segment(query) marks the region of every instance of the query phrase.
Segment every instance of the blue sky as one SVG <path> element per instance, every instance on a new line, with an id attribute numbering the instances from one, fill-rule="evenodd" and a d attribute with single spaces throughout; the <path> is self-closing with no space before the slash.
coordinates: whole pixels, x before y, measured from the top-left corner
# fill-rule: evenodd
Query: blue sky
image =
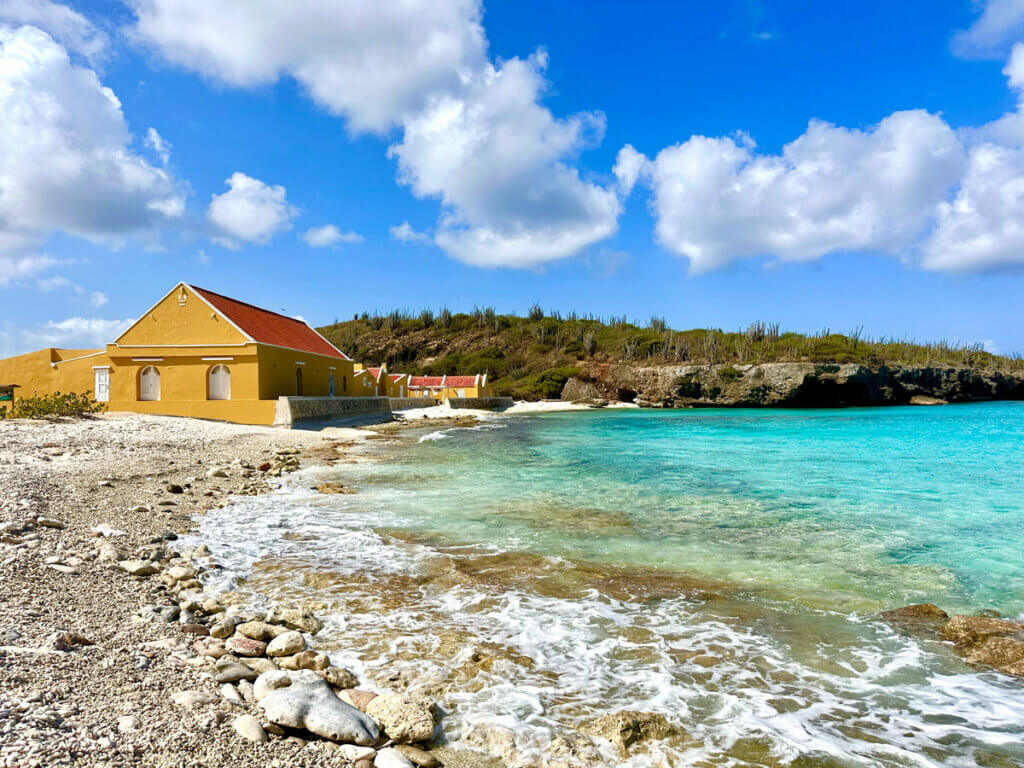
<path id="1" fill-rule="evenodd" d="M 715 3 L 640 3 L 441 0 L 396 2 L 133 0 L 125 2 L 0 1 L 0 356 L 43 346 L 87 346 L 105 342 L 180 279 L 321 324 L 375 309 L 492 305 L 502 312 L 523 312 L 535 299 L 547 308 L 642 319 L 663 314 L 673 326 L 738 328 L 765 319 L 801 331 L 865 329 L 871 335 L 982 342 L 1006 354 L 1024 346 L 1024 118 L 1017 113 L 1024 72 L 1024 2 L 1013 0 L 836 4 L 732 0 Z"/>

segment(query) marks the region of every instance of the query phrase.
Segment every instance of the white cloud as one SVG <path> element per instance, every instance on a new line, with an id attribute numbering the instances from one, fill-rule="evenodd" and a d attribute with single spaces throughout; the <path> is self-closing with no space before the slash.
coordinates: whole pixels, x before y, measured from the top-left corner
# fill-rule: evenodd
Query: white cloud
<path id="1" fill-rule="evenodd" d="M 5 254 L 0 250 L 0 287 L 3 287 L 14 281 L 31 277 L 55 266 L 60 262 L 47 255 L 17 255 Z"/>
<path id="2" fill-rule="evenodd" d="M 213 239 L 226 247 L 237 247 L 239 241 L 265 245 L 277 233 L 291 228 L 293 219 L 297 214 L 297 210 L 287 202 L 285 187 L 278 185 L 270 185 L 240 172 L 236 172 L 225 181 L 230 188 L 227 192 L 213 196 L 209 208 L 208 217 L 218 233 Z"/>
<path id="3" fill-rule="evenodd" d="M 696 136 L 683 143 L 660 151 L 649 170 L 658 240 L 668 249 L 688 258 L 695 274 L 717 268 L 739 258 L 772 255 L 784 261 L 808 261 L 836 251 L 872 250 L 900 254 L 913 245 L 927 228 L 932 214 L 961 176 L 965 154 L 954 132 L 939 117 L 920 111 L 894 113 L 869 130 L 848 129 L 813 120 L 805 134 L 784 147 L 781 155 L 759 155 L 748 136 L 712 138 Z"/>
<path id="4" fill-rule="evenodd" d="M 149 127 L 147 131 L 146 139 L 145 143 L 159 156 L 163 165 L 166 166 L 169 162 L 171 145 L 159 134 L 155 128 Z"/>
<path id="5" fill-rule="evenodd" d="M 312 247 L 319 248 L 329 247 L 341 243 L 357 243 L 362 242 L 366 239 L 354 231 L 343 232 L 336 226 L 332 224 L 310 228 L 303 234 L 303 240 Z"/>
<path id="6" fill-rule="evenodd" d="M 480 266 L 532 266 L 569 256 L 615 232 L 621 206 L 615 191 L 584 180 L 566 160 L 603 136 L 604 116 L 585 112 L 560 121 L 538 102 L 545 85 L 543 53 L 528 60 L 511 59 L 498 66 L 487 65 L 467 82 L 458 94 L 438 95 L 427 109 L 406 123 L 403 139 L 388 150 L 398 161 L 401 181 L 409 186 L 417 197 L 439 197 L 445 208 L 434 242 L 458 260 Z"/>
<path id="7" fill-rule="evenodd" d="M 626 145 L 619 151 L 613 171 L 623 196 L 628 196 L 641 176 L 650 173 L 651 165 L 646 156 L 639 152 L 631 145 Z"/>
<path id="8" fill-rule="evenodd" d="M 397 241 L 405 243 L 412 243 L 419 242 L 424 243 L 432 241 L 430 236 L 424 233 L 419 232 L 412 227 L 408 221 L 404 221 L 402 224 L 390 227 L 389 232 L 391 238 Z"/>
<path id="9" fill-rule="evenodd" d="M 104 306 L 109 303 L 109 298 L 105 293 L 98 291 L 92 291 L 89 299 L 91 306 L 98 308 Z"/>
<path id="10" fill-rule="evenodd" d="M 952 42 L 953 51 L 961 57 L 1000 57 L 1005 55 L 1010 45 L 1024 37 L 1024 0 L 986 0 L 976 4 L 982 7 L 982 14 L 969 28 L 954 35 Z"/>
<path id="11" fill-rule="evenodd" d="M 33 349 L 49 347 L 78 348 L 100 347 L 110 342 L 134 322 L 132 319 L 114 320 L 95 318 L 72 317 L 61 321 L 50 321 L 37 327 L 20 331 L 20 340 L 24 349 Z"/>
<path id="12" fill-rule="evenodd" d="M 81 54 L 92 62 L 104 57 L 109 45 L 109 37 L 81 14 L 66 6 L 47 0 L 0 0 L 0 21 L 15 25 L 32 25 L 46 31 L 68 50 Z"/>
<path id="13" fill-rule="evenodd" d="M 138 18 L 132 34 L 172 62 L 226 84 L 250 87 L 292 77 L 304 86 L 315 101 L 345 118 L 352 129 L 382 132 L 397 125 L 402 136 L 388 151 L 398 161 L 399 179 L 419 197 L 440 199 L 443 209 L 434 241 L 456 259 L 483 266 L 530 266 L 572 255 L 616 232 L 621 205 L 615 190 L 582 178 L 573 162 L 580 152 L 601 140 L 604 116 L 585 112 L 560 120 L 540 103 L 545 90 L 545 53 L 492 64 L 487 57 L 479 0 L 349 0 L 343 14 L 328 0 L 300 0 L 284 5 L 271 1 L 129 0 Z"/>
<path id="14" fill-rule="evenodd" d="M 71 281 L 64 277 L 60 276 L 53 276 L 48 278 L 42 279 L 37 281 L 37 286 L 40 291 L 45 292 L 50 292 L 61 288 L 72 287 Z"/>
<path id="15" fill-rule="evenodd" d="M 0 175 L 0 252 L 23 254 L 33 249 L 55 230 L 114 246 L 130 236 L 154 239 L 158 228 L 179 217 L 185 205 L 181 186 L 163 169 L 154 167 L 131 150 L 131 139 L 118 99 L 110 89 L 103 87 L 93 70 L 73 65 L 66 51 L 46 33 L 29 25 L 14 29 L 0 25 Z"/>
<path id="16" fill-rule="evenodd" d="M 329 0 L 297 0 L 287 3 L 270 0 L 128 0 L 138 19 L 132 34 L 174 64 L 234 86 L 251 87 L 272 83 L 289 76 L 301 84 L 315 101 L 337 115 L 345 115 L 356 130 L 386 131 L 409 113 L 421 109 L 427 96 L 440 89 L 457 87 L 464 70 L 478 67 L 485 54 L 486 43 L 480 21 L 481 9 L 478 0 L 347 0 L 342 7 Z"/>

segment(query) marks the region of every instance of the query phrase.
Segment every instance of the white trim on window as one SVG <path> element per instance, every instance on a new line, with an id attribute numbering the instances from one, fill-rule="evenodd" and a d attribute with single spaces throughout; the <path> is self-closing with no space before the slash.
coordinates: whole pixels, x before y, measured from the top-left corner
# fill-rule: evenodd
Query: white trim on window
<path id="1" fill-rule="evenodd" d="M 103 365 L 99 366 L 92 366 L 92 369 L 95 370 L 105 369 L 110 370 L 112 366 L 108 365 Z"/>
<path id="2" fill-rule="evenodd" d="M 228 356 L 224 357 L 201 357 L 201 361 L 233 361 L 234 359 L 233 357 Z"/>
<path id="3" fill-rule="evenodd" d="M 297 365 L 303 366 L 307 363 L 303 361 L 295 361 L 296 366 Z"/>
<path id="4" fill-rule="evenodd" d="M 131 358 L 132 362 L 163 362 L 164 358 L 158 357 L 148 357 L 144 358 L 140 357 L 141 358 Z"/>

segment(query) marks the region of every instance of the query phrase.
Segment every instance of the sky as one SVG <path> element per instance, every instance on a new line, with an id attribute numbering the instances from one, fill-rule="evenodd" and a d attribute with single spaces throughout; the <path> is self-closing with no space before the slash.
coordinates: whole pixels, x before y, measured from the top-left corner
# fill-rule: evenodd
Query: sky
<path id="1" fill-rule="evenodd" d="M 501 313 L 524 313 L 530 306 L 641 321 L 661 315 L 674 327 L 742 328 L 754 321 L 779 322 L 788 329 L 982 344 L 1000 354 L 1024 351 L 1024 0 L 906 0 L 902 2 L 814 3 L 804 0 L 723 0 L 717 3 L 506 0 L 147 0 L 103 1 L 0 0 L 0 357 L 48 346 L 76 348 L 104 345 L 181 280 L 322 325 L 369 310 L 494 307 Z"/>

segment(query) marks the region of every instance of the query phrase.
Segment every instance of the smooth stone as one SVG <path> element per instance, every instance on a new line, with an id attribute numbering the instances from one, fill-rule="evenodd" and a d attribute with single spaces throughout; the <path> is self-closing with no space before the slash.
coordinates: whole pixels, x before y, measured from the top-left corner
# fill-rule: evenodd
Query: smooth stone
<path id="1" fill-rule="evenodd" d="M 262 621 L 246 621 L 235 626 L 235 632 L 249 638 L 263 642 L 267 642 L 287 632 L 285 628 Z"/>
<path id="2" fill-rule="evenodd" d="M 416 766 L 420 768 L 443 768 L 443 763 L 434 755 L 427 751 L 411 745 L 400 744 L 395 746 L 395 749 L 401 753 Z"/>
<path id="3" fill-rule="evenodd" d="M 150 605 L 140 610 L 140 614 L 145 618 L 156 619 L 169 623 L 177 620 L 180 613 L 178 606 Z"/>
<path id="4" fill-rule="evenodd" d="M 213 625 L 210 629 L 210 635 L 216 638 L 222 639 L 226 639 L 234 633 L 237 622 L 231 617 L 226 617 Z"/>
<path id="5" fill-rule="evenodd" d="M 372 746 L 379 740 L 380 732 L 377 723 L 365 714 L 338 698 L 327 683 L 318 675 L 308 670 L 290 673 L 291 684 L 271 691 L 257 701 L 269 721 L 285 727 L 304 728 L 312 733 L 337 742 L 353 743 L 364 746 Z"/>
<path id="6" fill-rule="evenodd" d="M 201 624 L 193 623 L 188 623 L 181 625 L 181 631 L 186 634 L 201 636 L 205 636 L 209 635 L 209 629 Z"/>
<path id="7" fill-rule="evenodd" d="M 265 651 L 266 647 L 266 643 L 241 635 L 237 632 L 225 641 L 225 646 L 228 650 L 241 656 L 253 657 L 262 655 Z"/>
<path id="8" fill-rule="evenodd" d="M 244 665 L 255 671 L 258 675 L 270 671 L 277 670 L 278 666 L 271 660 L 264 658 L 242 658 L 238 660 Z"/>
<path id="9" fill-rule="evenodd" d="M 229 683 L 226 683 L 220 687 L 220 691 L 223 698 L 229 702 L 241 704 L 244 700 L 237 688 Z"/>
<path id="10" fill-rule="evenodd" d="M 374 768 L 415 768 L 415 764 L 401 752 L 394 748 L 386 748 L 377 751 L 373 762 Z"/>
<path id="11" fill-rule="evenodd" d="M 256 672 L 247 666 L 237 662 L 229 662 L 222 665 L 218 663 L 214 676 L 215 681 L 219 683 L 233 683 L 242 680 L 253 681 L 257 679 L 258 675 Z"/>
<path id="12" fill-rule="evenodd" d="M 945 622 L 949 618 L 947 613 L 934 604 L 914 604 L 881 612 L 878 616 L 887 621 L 897 623 L 918 623 Z"/>
<path id="13" fill-rule="evenodd" d="M 290 670 L 306 670 L 321 671 L 327 669 L 330 665 L 330 660 L 325 653 L 318 653 L 311 650 L 307 650 L 295 654 L 291 656 L 278 657 L 276 662 L 280 668 Z"/>
<path id="14" fill-rule="evenodd" d="M 175 582 L 182 581 L 186 581 L 195 578 L 196 574 L 196 570 L 194 568 L 187 566 L 175 566 L 168 569 L 165 573 L 167 578 Z"/>
<path id="15" fill-rule="evenodd" d="M 358 679 L 354 673 L 347 669 L 339 667 L 331 666 L 321 671 L 321 674 L 329 684 L 338 689 L 354 689 L 358 684 Z"/>
<path id="16" fill-rule="evenodd" d="M 227 654 L 227 650 L 223 641 L 210 638 L 203 638 L 193 642 L 192 649 L 196 654 L 214 659 L 218 659 Z"/>
<path id="17" fill-rule="evenodd" d="M 366 713 L 381 725 L 389 738 L 399 743 L 412 743 L 430 740 L 435 730 L 434 709 L 433 703 L 424 699 L 407 698 L 395 693 L 387 693 L 375 697 L 366 707 Z"/>
<path id="18" fill-rule="evenodd" d="M 212 468 L 205 473 L 208 478 L 226 478 L 227 474 L 225 470 L 221 468 L 216 467 Z"/>
<path id="19" fill-rule="evenodd" d="M 286 656 L 291 656 L 304 650 L 306 645 L 305 640 L 299 631 L 290 630 L 280 634 L 272 639 L 268 644 L 266 651 L 267 656 L 273 657 Z"/>
<path id="20" fill-rule="evenodd" d="M 172 694 L 171 699 L 175 705 L 186 707 L 195 707 L 197 706 L 216 703 L 218 699 L 216 696 L 202 691 L 192 690 L 187 690 Z"/>
<path id="21" fill-rule="evenodd" d="M 181 494 L 185 491 L 182 486 L 174 483 L 166 483 L 165 489 L 168 493 L 177 494 Z"/>
<path id="22" fill-rule="evenodd" d="M 240 680 L 237 684 L 237 688 L 240 694 L 247 703 L 255 703 L 253 683 L 247 680 Z"/>
<path id="23" fill-rule="evenodd" d="M 211 615 L 223 612 L 225 610 L 223 605 L 219 601 L 214 598 L 209 598 L 202 603 L 202 608 L 204 612 Z"/>
<path id="24" fill-rule="evenodd" d="M 119 565 L 122 569 L 132 575 L 139 576 L 149 576 L 158 572 L 158 567 L 150 561 L 146 561 L 134 559 L 120 562 Z"/>
<path id="25" fill-rule="evenodd" d="M 254 699 L 257 703 L 272 691 L 291 685 L 291 678 L 288 673 L 280 670 L 262 673 L 253 684 L 253 693 Z"/>
<path id="26" fill-rule="evenodd" d="M 359 746 L 352 744 L 340 745 L 339 753 L 345 760 L 354 763 L 360 760 L 372 759 L 376 752 L 375 748 Z"/>
<path id="27" fill-rule="evenodd" d="M 265 743 L 269 740 L 266 732 L 257 719 L 251 715 L 246 714 L 238 717 L 233 721 L 232 726 L 237 733 L 247 740 L 258 743 Z"/>

